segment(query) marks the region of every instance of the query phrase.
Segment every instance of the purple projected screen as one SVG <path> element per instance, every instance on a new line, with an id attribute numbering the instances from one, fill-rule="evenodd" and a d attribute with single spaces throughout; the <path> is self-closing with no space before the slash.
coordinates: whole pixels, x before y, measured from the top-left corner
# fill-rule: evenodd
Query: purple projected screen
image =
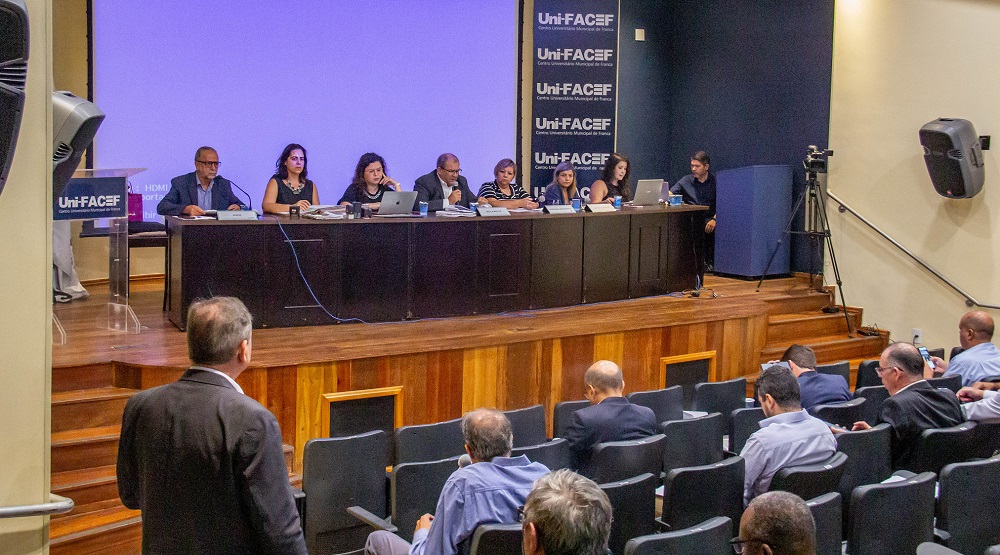
<path id="1" fill-rule="evenodd" d="M 416 178 L 433 170 L 438 154 L 454 151 L 473 191 L 493 178 L 492 170 L 498 159 L 515 157 L 517 3 L 473 0 L 387 0 L 377 3 L 350 0 L 293 2 L 249 1 L 149 2 L 102 0 L 93 3 L 95 102 L 107 115 L 95 141 L 96 168 L 145 167 L 149 170 L 132 178 L 133 191 L 144 193 L 144 220 L 157 220 L 155 209 L 173 177 L 194 171 L 194 151 L 203 144 L 217 148 L 222 165 L 218 173 L 248 191 L 258 212 L 266 183 L 285 144 L 300 143 L 308 150 L 308 174 L 318 187 L 321 204 L 335 204 L 349 183 L 360 155 L 374 151 L 385 157 L 390 175 L 410 191 Z"/>

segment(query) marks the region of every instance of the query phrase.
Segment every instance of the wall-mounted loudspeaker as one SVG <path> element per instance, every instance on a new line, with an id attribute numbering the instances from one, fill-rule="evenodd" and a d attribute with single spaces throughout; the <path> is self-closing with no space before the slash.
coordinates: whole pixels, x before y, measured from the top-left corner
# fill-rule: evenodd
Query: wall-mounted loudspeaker
<path id="1" fill-rule="evenodd" d="M 923 147 L 925 163 L 935 190 L 941 195 L 950 198 L 968 198 L 977 194 L 983 186 L 985 175 L 981 143 L 970 121 L 962 119 L 940 118 L 924 125 L 919 132 L 920 141 Z"/>
<path id="2" fill-rule="evenodd" d="M 22 116 L 25 93 L 29 44 L 28 17 L 26 6 L 22 0 L 0 0 L 0 78 L 0 194 L 3 190 L 13 158 Z"/>
<path id="3" fill-rule="evenodd" d="M 92 142 L 106 115 L 94 104 L 65 91 L 54 91 L 52 95 L 53 139 L 53 191 L 54 199 L 59 197 L 78 166 L 84 152 Z"/>

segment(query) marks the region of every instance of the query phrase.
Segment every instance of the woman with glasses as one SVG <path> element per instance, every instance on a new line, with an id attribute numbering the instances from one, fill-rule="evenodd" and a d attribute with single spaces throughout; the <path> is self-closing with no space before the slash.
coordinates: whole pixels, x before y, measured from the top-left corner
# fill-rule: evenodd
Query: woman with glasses
<path id="1" fill-rule="evenodd" d="M 572 204 L 573 199 L 580 199 L 575 172 L 575 168 L 572 163 L 568 161 L 563 161 L 554 168 L 553 181 L 546 187 L 544 196 L 546 204 L 553 205 L 565 205 Z"/>
<path id="2" fill-rule="evenodd" d="M 595 181 L 590 188 L 590 203 L 606 203 L 613 204 L 616 196 L 621 197 L 623 202 L 631 200 L 629 181 L 631 170 L 630 161 L 620 154 L 612 153 L 604 167 L 601 178 Z"/>
<path id="3" fill-rule="evenodd" d="M 307 160 L 305 148 L 298 144 L 293 143 L 286 146 L 276 163 L 276 172 L 268 182 L 264 195 L 262 206 L 265 213 L 287 214 L 292 206 L 297 206 L 303 210 L 314 204 L 319 204 L 319 198 L 317 188 L 313 182 L 307 179 Z"/>
<path id="4" fill-rule="evenodd" d="M 528 209 L 538 208 L 538 204 L 532 200 L 526 191 L 519 184 L 512 182 L 516 171 L 516 166 L 512 159 L 502 159 L 494 168 L 495 181 L 483 183 L 478 193 L 478 203 L 492 206 L 513 209 L 523 208 Z"/>
<path id="5" fill-rule="evenodd" d="M 356 167 L 352 181 L 337 204 L 346 206 L 358 201 L 374 210 L 378 210 L 384 193 L 389 190 L 402 191 L 400 183 L 387 175 L 387 166 L 385 160 L 376 153 L 365 153 L 360 159 Z"/>

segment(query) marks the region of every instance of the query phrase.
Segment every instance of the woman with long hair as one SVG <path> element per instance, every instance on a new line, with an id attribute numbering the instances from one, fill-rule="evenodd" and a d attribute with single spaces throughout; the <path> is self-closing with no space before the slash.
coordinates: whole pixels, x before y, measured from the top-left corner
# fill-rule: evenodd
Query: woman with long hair
<path id="1" fill-rule="evenodd" d="M 553 181 L 545 188 L 545 203 L 550 205 L 565 204 L 571 204 L 574 198 L 580 198 L 577 186 L 577 182 L 575 174 L 575 168 L 572 163 L 568 161 L 560 162 L 555 168 L 553 175 Z"/>
<path id="2" fill-rule="evenodd" d="M 359 201 L 373 210 L 378 210 L 384 193 L 390 190 L 397 191 L 403 190 L 398 182 L 387 175 L 388 169 L 384 158 L 377 154 L 369 152 L 361 156 L 356 167 L 352 181 L 337 204 L 345 206 Z"/>
<path id="3" fill-rule="evenodd" d="M 291 143 L 284 148 L 276 163 L 276 172 L 270 179 L 265 190 L 262 206 L 265 213 L 288 213 L 292 206 L 297 206 L 303 210 L 314 204 L 319 204 L 318 190 L 314 183 L 306 178 L 307 174 L 307 164 L 306 149 L 299 144 Z"/>
<path id="4" fill-rule="evenodd" d="M 621 196 L 623 201 L 631 201 L 631 194 L 629 184 L 629 180 L 631 172 L 631 165 L 628 159 L 619 153 L 611 153 L 603 169 L 601 178 L 595 181 L 590 188 L 590 203 L 605 203 L 614 204 L 614 196 Z"/>

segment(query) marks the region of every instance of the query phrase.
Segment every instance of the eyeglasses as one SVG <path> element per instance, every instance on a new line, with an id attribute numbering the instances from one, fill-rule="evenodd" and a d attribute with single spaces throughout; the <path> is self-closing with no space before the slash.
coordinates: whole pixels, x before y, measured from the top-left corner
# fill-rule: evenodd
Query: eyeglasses
<path id="1" fill-rule="evenodd" d="M 462 170 L 460 169 L 450 170 L 442 167 L 441 170 L 442 171 L 449 174 L 455 174 L 455 175 L 459 174 Z"/>
<path id="2" fill-rule="evenodd" d="M 217 168 L 221 166 L 221 162 L 217 161 L 212 161 L 196 160 L 196 162 L 203 164 L 210 167 Z"/>
<path id="3" fill-rule="evenodd" d="M 518 522 L 523 524 L 525 517 L 524 506 L 522 505 L 518 507 L 517 506 L 516 512 L 517 511 Z"/>
<path id="4" fill-rule="evenodd" d="M 744 554 L 744 545 L 751 542 L 760 544 L 765 545 L 773 549 L 773 547 L 766 543 L 760 540 L 754 539 L 743 539 L 736 537 L 731 539 L 729 543 L 733 547 L 734 553 L 739 554 Z"/>
<path id="5" fill-rule="evenodd" d="M 898 368 L 897 366 L 882 367 L 880 366 L 876 368 L 876 373 L 880 376 L 885 373 L 893 369 Z"/>

